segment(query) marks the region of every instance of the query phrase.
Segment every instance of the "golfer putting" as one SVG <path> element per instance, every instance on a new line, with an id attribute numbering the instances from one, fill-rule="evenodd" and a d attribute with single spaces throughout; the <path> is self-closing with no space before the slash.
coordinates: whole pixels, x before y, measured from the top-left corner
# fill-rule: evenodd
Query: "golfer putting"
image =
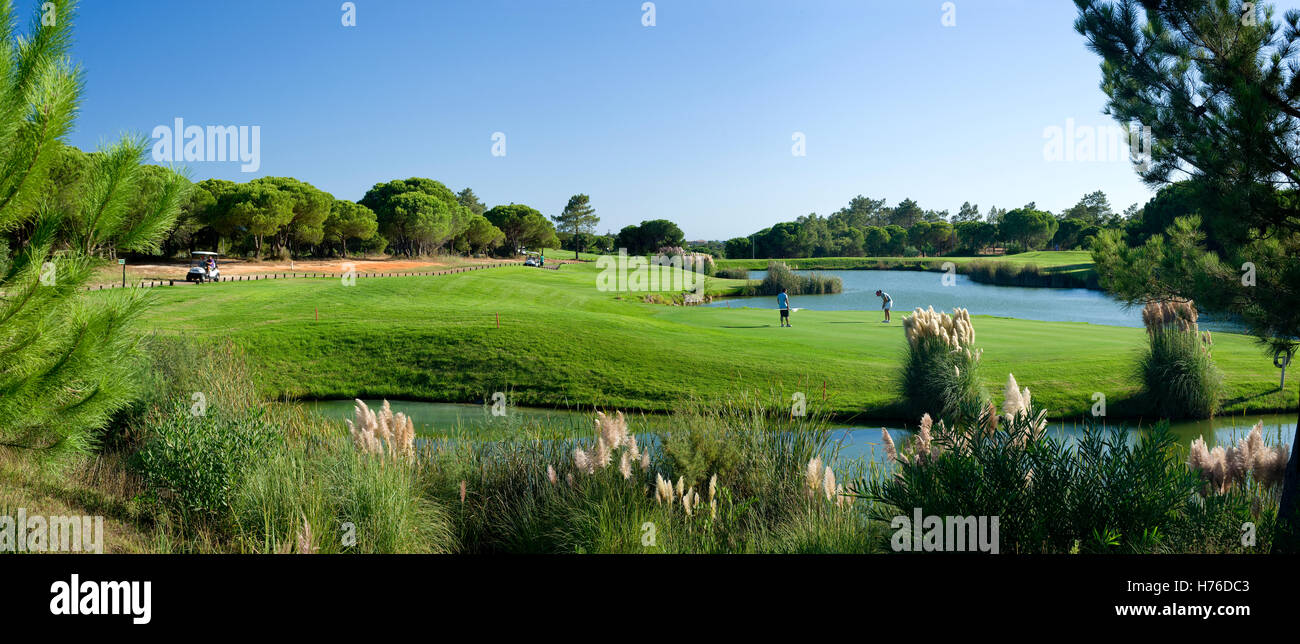
<path id="1" fill-rule="evenodd" d="M 780 310 L 780 317 L 781 327 L 790 327 L 789 318 L 790 309 L 789 308 L 789 298 L 785 288 L 782 288 L 777 297 L 778 303 L 778 307 Z"/>
<path id="2" fill-rule="evenodd" d="M 885 318 L 881 323 L 889 323 L 891 320 L 892 298 L 889 294 L 882 291 L 883 290 L 878 290 L 874 293 L 882 299 L 882 306 Z"/>

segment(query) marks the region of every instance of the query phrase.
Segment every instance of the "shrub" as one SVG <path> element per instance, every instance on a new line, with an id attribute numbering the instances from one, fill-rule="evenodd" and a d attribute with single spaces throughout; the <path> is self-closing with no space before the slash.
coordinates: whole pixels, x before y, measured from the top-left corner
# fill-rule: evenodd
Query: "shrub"
<path id="1" fill-rule="evenodd" d="M 169 411 L 156 417 L 150 425 L 151 434 L 133 460 L 133 465 L 160 501 L 180 513 L 183 518 L 221 525 L 228 516 L 232 497 L 238 488 L 249 465 L 264 457 L 268 450 L 280 442 L 279 430 L 265 420 L 260 409 L 230 411 L 221 407 L 212 407 L 199 414 L 184 401 L 173 404 Z"/>
<path id="2" fill-rule="evenodd" d="M 872 517 L 884 522 L 919 507 L 926 516 L 998 516 L 1000 551 L 1010 553 L 1240 551 L 1240 524 L 1251 516 L 1253 501 L 1246 495 L 1199 498 L 1200 476 L 1184 465 L 1177 439 L 1162 422 L 1135 439 L 1124 427 L 1101 431 L 1090 425 L 1074 443 L 1056 438 L 1044 431 L 1044 413 L 1019 400 L 1024 396 L 1009 386 L 1007 412 L 999 417 L 990 406 L 976 418 L 950 426 L 940 422 L 907 447 L 891 451 L 892 475 L 855 483 L 851 489 L 880 504 Z M 1273 519 L 1256 505 L 1258 519 L 1266 523 Z"/>
<path id="3" fill-rule="evenodd" d="M 943 418 L 955 419 L 975 413 L 984 406 L 987 397 L 980 384 L 979 364 L 982 351 L 973 348 L 974 332 L 966 309 L 955 309 L 952 316 L 930 310 L 917 309 L 914 314 L 904 318 L 903 323 L 907 342 L 902 369 L 899 374 L 898 385 L 904 407 L 912 418 L 927 414 Z"/>
<path id="4" fill-rule="evenodd" d="M 1143 385 L 1143 394 L 1151 409 L 1161 416 L 1169 418 L 1208 418 L 1218 411 L 1223 388 L 1222 375 L 1211 358 L 1212 337 L 1208 331 L 1203 333 L 1198 330 L 1196 309 L 1191 301 L 1149 302 L 1143 310 L 1143 318 L 1148 334 L 1148 347 L 1139 360 L 1137 371 Z"/>

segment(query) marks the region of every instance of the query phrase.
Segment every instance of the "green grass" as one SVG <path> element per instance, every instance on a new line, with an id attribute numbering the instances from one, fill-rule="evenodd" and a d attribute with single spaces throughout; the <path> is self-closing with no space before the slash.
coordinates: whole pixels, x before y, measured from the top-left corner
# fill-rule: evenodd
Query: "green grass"
<path id="1" fill-rule="evenodd" d="M 560 407 L 576 406 L 665 411 L 688 399 L 722 400 L 753 391 L 788 398 L 802 391 L 812 407 L 843 417 L 862 412 L 877 418 L 897 418 L 895 380 L 905 349 L 901 323 L 879 324 L 879 312 L 799 312 L 793 315 L 793 328 L 781 329 L 775 310 L 666 306 L 641 303 L 638 294 L 597 292 L 595 265 L 567 265 L 557 272 L 511 267 L 435 277 L 361 279 L 351 288 L 334 279 L 225 283 L 158 289 L 144 321 L 161 333 L 231 339 L 246 350 L 258 385 L 270 395 L 309 398 L 379 397 L 477 403 L 497 391 L 511 391 L 515 404 Z M 1078 416 L 1091 408 L 1093 392 L 1105 393 L 1111 418 L 1141 411 L 1124 403 L 1140 390 L 1133 368 L 1147 340 L 1142 329 L 975 316 L 976 344 L 985 350 L 981 373 L 998 398 L 1009 371 L 1033 391 L 1035 402 L 1056 417 Z M 1277 393 L 1277 370 L 1248 337 L 1216 333 L 1214 356 L 1225 377 L 1225 413 L 1282 409 L 1295 403 L 1295 392 Z M 714 289 L 731 288 L 739 282 L 711 279 Z"/>

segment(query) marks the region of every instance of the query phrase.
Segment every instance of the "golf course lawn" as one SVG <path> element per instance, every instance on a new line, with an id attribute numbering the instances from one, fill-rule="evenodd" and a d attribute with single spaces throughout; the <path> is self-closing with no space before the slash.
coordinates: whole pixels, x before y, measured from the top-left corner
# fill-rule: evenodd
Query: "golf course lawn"
<path id="1" fill-rule="evenodd" d="M 596 266 L 575 264 L 553 271 L 515 266 L 433 277 L 365 278 L 348 287 L 336 278 L 206 284 L 155 289 L 143 324 L 162 333 L 232 341 L 242 347 L 267 393 L 298 398 L 389 398 L 457 402 L 482 401 L 496 391 L 510 392 L 513 403 L 532 406 L 666 410 L 687 399 L 717 400 L 748 393 L 785 401 L 802 391 L 810 405 L 841 417 L 896 418 L 894 379 L 904 348 L 900 310 L 891 325 L 880 324 L 880 312 L 795 312 L 792 328 L 779 328 L 776 310 L 670 306 L 641 303 L 639 294 L 596 291 Z M 982 374 L 996 401 L 1010 371 L 1054 417 L 1076 417 L 1091 409 L 1093 392 L 1105 393 L 1110 417 L 1140 414 L 1130 400 L 1138 387 L 1132 370 L 1146 339 L 1142 329 L 976 316 L 976 345 L 984 349 Z M 1295 394 L 1277 392 L 1278 371 L 1248 337 L 1216 333 L 1214 355 L 1228 385 L 1224 412 L 1261 411 L 1295 405 Z M 710 288 L 726 288 L 735 282 L 713 279 Z M 111 292 L 94 292 L 91 297 L 114 297 Z"/>

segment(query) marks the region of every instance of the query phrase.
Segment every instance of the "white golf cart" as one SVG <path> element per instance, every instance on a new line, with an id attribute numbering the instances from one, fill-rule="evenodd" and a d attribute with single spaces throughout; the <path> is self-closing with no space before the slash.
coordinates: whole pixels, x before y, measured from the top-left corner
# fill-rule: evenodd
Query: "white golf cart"
<path id="1" fill-rule="evenodd" d="M 186 276 L 186 282 L 196 282 L 215 281 L 221 276 L 217 264 L 218 253 L 205 251 L 192 251 L 189 270 Z"/>
<path id="2" fill-rule="evenodd" d="M 526 253 L 527 257 L 524 263 L 525 266 L 542 267 L 544 263 L 543 257 L 540 252 L 531 251 Z"/>

